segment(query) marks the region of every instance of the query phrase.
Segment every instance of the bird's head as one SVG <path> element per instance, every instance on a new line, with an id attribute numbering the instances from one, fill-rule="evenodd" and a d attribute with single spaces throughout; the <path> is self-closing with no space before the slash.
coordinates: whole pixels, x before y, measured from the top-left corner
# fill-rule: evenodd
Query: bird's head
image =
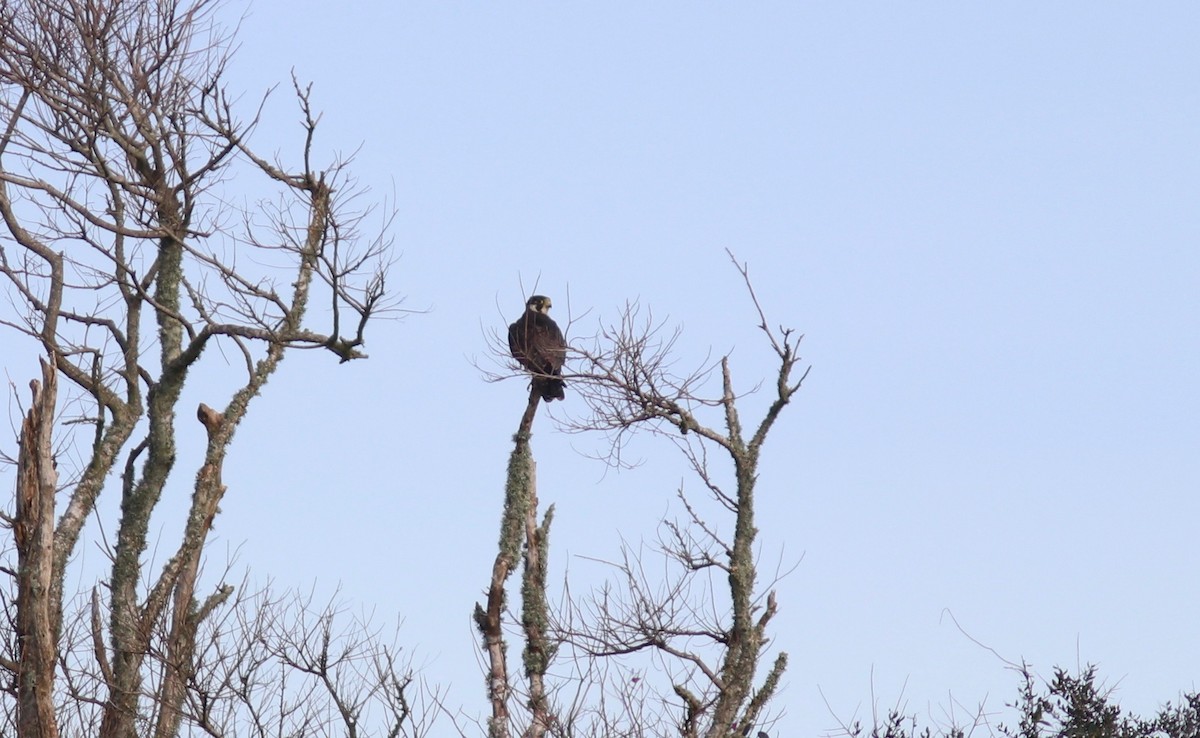
<path id="1" fill-rule="evenodd" d="M 538 312 L 543 314 L 547 314 L 552 306 L 551 298 L 541 295 L 534 295 L 529 298 L 527 302 L 527 309 L 534 312 Z"/>

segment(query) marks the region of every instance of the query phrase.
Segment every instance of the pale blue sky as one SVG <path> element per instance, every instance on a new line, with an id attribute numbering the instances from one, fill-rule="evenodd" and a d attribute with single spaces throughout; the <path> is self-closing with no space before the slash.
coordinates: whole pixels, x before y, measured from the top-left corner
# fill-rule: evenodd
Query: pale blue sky
<path id="1" fill-rule="evenodd" d="M 299 10 L 291 2 L 256 0 L 243 23 L 232 79 L 252 97 L 272 82 L 284 83 L 256 137 L 260 149 L 285 151 L 298 131 L 286 86 L 290 69 L 313 83 L 325 150 L 358 148 L 357 178 L 397 207 L 395 289 L 428 313 L 381 325 L 367 338 L 371 361 L 344 365 L 311 353 L 289 358 L 241 429 L 229 461 L 218 546 L 240 546 L 240 561 L 281 584 L 330 589 L 340 581 L 347 601 L 406 619 L 402 635 L 433 681 L 451 686 L 448 702 L 481 712 L 484 702 L 470 613 L 490 574 L 509 439 L 525 403 L 521 382 L 485 383 L 471 359 L 486 355 L 485 334 L 519 315 L 522 282 L 554 297 L 557 318 L 591 309 L 578 335 L 634 297 L 683 328 L 686 357 L 731 351 L 738 384 L 747 389 L 773 369 L 724 248 L 748 262 L 769 318 L 801 330 L 812 375 L 768 443 L 760 487 L 762 558 L 800 564 L 780 586 L 775 646 L 791 653 L 778 736 L 815 736 L 837 726 L 819 692 L 842 717 L 869 717 L 871 696 L 939 720 L 953 699 L 1001 710 L 1018 688 L 1014 675 L 941 616 L 945 608 L 979 641 L 1048 675 L 1053 666 L 1097 661 L 1124 704 L 1141 712 L 1196 686 L 1200 489 L 1200 52 L 1200 6 L 1190 3 L 621 4 L 325 3 Z M 696 486 L 667 442 L 645 442 L 646 467 L 614 475 L 582 455 L 594 441 L 560 433 L 541 416 L 534 441 L 542 500 L 557 505 L 553 563 L 587 580 L 586 557 L 612 557 L 619 537 L 650 540 L 680 481 Z"/>
<path id="2" fill-rule="evenodd" d="M 469 359 L 486 353 L 482 331 L 511 321 L 521 309 L 521 279 L 555 298 L 560 320 L 568 303 L 610 318 L 631 297 L 684 326 L 688 353 L 733 350 L 737 378 L 747 388 L 772 369 L 723 248 L 748 261 L 770 317 L 803 331 L 813 374 L 767 446 L 761 490 L 763 559 L 804 560 L 781 585 L 777 645 L 791 653 L 780 736 L 814 735 L 835 726 L 817 687 L 844 718 L 876 696 L 937 717 L 952 698 L 998 709 L 1016 693 L 1016 678 L 941 617 L 945 607 L 979 640 L 1048 674 L 1053 665 L 1096 660 L 1128 706 L 1143 710 L 1196 685 L 1200 493 L 1200 335 L 1197 294 L 1200 290 L 1200 9 L 1190 4 L 715 4 L 355 3 L 296 12 L 288 3 L 256 2 L 243 26 L 239 73 L 254 90 L 295 71 L 314 83 L 327 145 L 358 146 L 358 176 L 399 208 L 397 288 L 431 312 L 376 331 L 369 362 L 345 367 L 308 355 L 288 367 L 240 435 L 221 532 L 259 573 L 298 583 L 342 581 L 348 597 L 406 617 L 405 639 L 425 658 L 430 679 L 453 684 L 452 702 L 483 707 L 469 611 L 483 589 L 494 550 L 503 465 L 525 397 L 520 383 L 485 384 Z M 574 451 L 590 441 L 557 433 L 541 418 L 535 442 L 543 501 L 557 504 L 554 563 L 587 578 L 580 556 L 612 556 L 619 536 L 650 539 L 687 469 L 664 442 L 643 445 L 653 464 L 614 476 Z M 328 459 L 328 471 L 275 456 L 298 430 L 302 459 Z M 284 94 L 262 136 L 293 130 Z"/>

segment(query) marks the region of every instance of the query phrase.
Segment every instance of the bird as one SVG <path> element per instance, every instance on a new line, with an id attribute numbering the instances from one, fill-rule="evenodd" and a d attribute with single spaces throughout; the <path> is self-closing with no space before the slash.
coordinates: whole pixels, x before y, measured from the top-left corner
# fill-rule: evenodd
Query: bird
<path id="1" fill-rule="evenodd" d="M 565 360 L 567 346 L 561 331 L 555 322 L 547 315 L 553 303 L 550 298 L 542 295 L 533 295 L 526 301 L 526 309 L 522 316 L 509 326 L 508 338 L 511 355 L 532 375 L 532 390 L 538 393 L 545 402 L 565 399 L 564 381 L 561 377 L 561 370 Z"/>

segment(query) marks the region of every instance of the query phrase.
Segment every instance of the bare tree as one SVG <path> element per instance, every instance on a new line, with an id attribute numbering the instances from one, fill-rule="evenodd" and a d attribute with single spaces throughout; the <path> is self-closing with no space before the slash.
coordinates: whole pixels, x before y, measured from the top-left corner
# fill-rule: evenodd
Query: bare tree
<path id="1" fill-rule="evenodd" d="M 197 640 L 196 687 L 189 691 L 184 709 L 188 721 L 212 735 L 247 736 L 301 735 L 376 736 L 421 736 L 429 734 L 439 694 L 419 681 L 409 663 L 400 661 L 395 636 L 388 637 L 368 619 L 352 616 L 334 601 L 315 607 L 312 595 L 276 595 L 268 588 L 243 597 L 219 619 L 209 620 Z"/>
<path id="2" fill-rule="evenodd" d="M 15 516 L 11 526 L 17 557 L 17 601 L 31 606 L 18 608 L 13 616 L 14 634 L 21 647 L 5 665 L 18 678 L 15 726 L 20 735 L 32 738 L 52 738 L 58 735 L 53 700 L 57 648 L 56 617 L 51 602 L 43 595 L 50 590 L 53 579 L 54 500 L 58 476 L 50 449 L 57 390 L 56 372 L 52 366 L 42 362 L 42 382 L 31 381 L 32 404 L 21 426 Z"/>
<path id="3" fill-rule="evenodd" d="M 675 564 L 674 574 L 663 581 L 647 574 L 641 552 L 625 547 L 614 566 L 618 587 L 565 602 L 561 638 L 587 656 L 607 658 L 649 651 L 667 671 L 680 712 L 675 727 L 681 736 L 745 735 L 761 724 L 787 664 L 787 654 L 780 651 L 759 680 L 760 659 L 770 642 L 766 629 L 778 610 L 774 590 L 761 590 L 756 555 L 755 495 L 762 447 L 782 412 L 800 388 L 808 371 L 798 372 L 800 335 L 788 328 L 770 326 L 745 266 L 729 254 L 743 281 L 758 318 L 758 324 L 776 359 L 776 372 L 768 386 L 771 399 L 763 417 L 747 428 L 741 419 L 729 355 L 685 375 L 674 374 L 672 350 L 680 334 L 663 335 L 661 327 L 631 304 L 618 323 L 604 328 L 590 349 L 579 349 L 581 368 L 573 384 L 588 404 L 588 413 L 569 423 L 573 431 L 602 431 L 610 434 L 609 463 L 619 464 L 628 433 L 646 427 L 671 439 L 683 453 L 719 513 L 731 517 L 731 529 L 709 518 L 681 489 L 678 496 L 685 510 L 683 521 L 664 521 L 659 551 Z M 723 479 L 710 455 L 715 451 L 723 455 L 732 472 Z M 708 396 L 703 389 L 714 372 L 719 379 L 719 392 Z M 719 417 L 719 424 L 704 419 L 709 413 Z"/>
<path id="4" fill-rule="evenodd" d="M 248 143 L 257 120 L 239 121 L 223 79 L 231 42 L 215 21 L 215 0 L 26 0 L 0 3 L 0 263 L 11 307 L 0 323 L 36 342 L 47 359 L 21 441 L 18 501 L 10 521 L 17 560 L 15 598 L 6 602 L 17 647 L 0 665 L 11 673 L 17 733 L 52 737 L 65 705 L 51 703 L 51 694 L 96 706 L 99 723 L 87 731 L 107 738 L 178 735 L 185 719 L 212 733 L 203 710 L 188 707 L 209 688 L 198 682 L 198 633 L 235 593 L 224 581 L 201 591 L 201 553 L 226 490 L 220 475 L 230 443 L 250 405 L 291 349 L 326 349 L 343 361 L 361 358 L 365 327 L 387 305 L 383 288 L 390 243 L 361 233 L 366 213 L 352 210 L 356 193 L 342 160 L 320 168 L 313 159 L 317 122 L 308 89 L 295 85 L 304 128 L 295 166 L 262 157 Z M 155 571 L 145 559 L 151 517 L 176 472 L 179 402 L 188 381 L 203 366 L 215 378 L 223 363 L 205 361 L 214 347 L 241 360 L 241 375 L 222 375 L 229 395 L 194 412 L 204 429 L 203 461 L 195 473 L 190 507 L 175 549 Z M 112 562 L 107 578 L 86 603 L 85 619 L 66 619 L 64 581 L 84 528 L 102 493 L 121 498 L 114 540 L 103 542 Z M 240 187 L 257 175 L 259 206 L 234 206 L 223 189 L 235 175 Z M 52 432 L 57 379 L 63 379 L 69 413 Z M 52 433 L 72 463 L 58 479 Z M 64 506 L 55 523 L 55 489 L 64 492 Z"/>
<path id="5" fill-rule="evenodd" d="M 687 738 L 743 736 L 768 727 L 772 718 L 767 709 L 787 665 L 787 654 L 779 652 L 764 670 L 759 663 L 771 641 L 767 629 L 778 609 L 772 582 L 761 586 L 756 550 L 755 497 L 762 447 L 780 415 L 798 391 L 808 371 L 798 371 L 800 334 L 769 324 L 745 266 L 731 256 L 748 293 L 776 366 L 767 412 L 751 427 L 743 426 L 729 356 L 681 376 L 673 371 L 679 332 L 669 333 L 635 305 L 627 305 L 616 324 L 604 326 L 587 346 L 572 343 L 575 371 L 564 375 L 573 396 L 581 398 L 587 409 L 559 422 L 566 431 L 608 434 L 607 462 L 621 466 L 626 440 L 641 429 L 669 438 L 681 450 L 706 491 L 712 510 L 704 509 L 681 490 L 682 521 L 663 521 L 660 551 L 674 566 L 667 578 L 647 571 L 644 551 L 625 546 L 611 566 L 617 581 L 580 597 L 567 588 L 556 614 L 547 607 L 545 572 L 552 507 L 537 525 L 536 467 L 528 443 L 538 396 L 531 393 L 510 461 L 500 542 L 486 609 L 477 606 L 476 617 L 489 659 L 490 736 L 594 735 L 615 736 L 681 735 Z M 525 560 L 519 635 L 525 645 L 524 680 L 516 681 L 504 662 L 503 585 L 523 548 Z M 664 685 L 643 677 L 634 660 L 647 656 L 668 678 Z M 574 672 L 554 679 L 550 667 L 560 651 Z M 521 696 L 524 710 L 515 717 L 513 697 Z M 717 467 L 718 451 L 729 466 L 727 473 Z M 705 394 L 714 377 L 718 383 L 716 392 Z"/>
<path id="6" fill-rule="evenodd" d="M 548 615 L 545 580 L 549 533 L 553 512 L 552 506 L 546 513 L 540 525 L 537 521 L 538 511 L 536 467 L 529 444 L 533 421 L 542 399 L 539 388 L 531 384 L 527 405 L 514 440 L 514 449 L 509 460 L 498 550 L 488 587 L 486 605 L 476 604 L 474 616 L 487 662 L 487 694 L 491 712 L 487 728 L 489 738 L 506 738 L 514 733 L 530 738 L 541 738 L 551 725 L 551 713 L 546 691 L 545 677 L 555 649 L 548 632 Z M 507 662 L 507 646 L 504 636 L 505 626 L 506 584 L 523 552 L 524 572 L 522 580 L 522 628 L 524 676 L 527 686 L 524 703 L 529 717 L 525 722 L 516 721 L 510 703 L 515 691 Z"/>

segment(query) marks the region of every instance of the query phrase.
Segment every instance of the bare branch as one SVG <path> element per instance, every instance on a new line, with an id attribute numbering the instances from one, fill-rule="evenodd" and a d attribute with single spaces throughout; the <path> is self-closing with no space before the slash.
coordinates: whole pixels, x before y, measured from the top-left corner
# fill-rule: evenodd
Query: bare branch
<path id="1" fill-rule="evenodd" d="M 245 654 L 229 651 L 220 631 L 204 631 L 209 622 L 228 624 L 235 591 L 222 583 L 207 591 L 201 583 L 203 553 L 226 493 L 220 472 L 235 430 L 289 349 L 326 349 L 343 361 L 365 357 L 366 326 L 394 306 L 384 288 L 391 260 L 388 213 L 373 236 L 365 228 L 375 206 L 354 204 L 365 192 L 353 183 L 347 159 L 322 165 L 311 89 L 294 82 L 305 134 L 297 143 L 303 167 L 296 172 L 255 155 L 250 139 L 262 110 L 241 122 L 223 80 L 233 40 L 216 22 L 217 0 L 114 1 L 32 0 L 0 4 L 0 271 L 12 309 L 0 316 L 0 325 L 36 341 L 63 384 L 72 417 L 53 424 L 65 444 L 80 451 L 76 468 L 63 476 L 64 507 L 55 525 L 53 506 L 32 504 L 16 518 L 23 544 L 36 517 L 38 535 L 38 595 L 20 591 L 13 607 L 50 632 L 19 704 L 36 693 L 45 701 L 39 736 L 55 717 L 64 733 L 122 738 L 134 735 L 176 736 L 187 726 L 210 735 L 232 735 L 242 714 L 260 735 L 279 731 L 292 712 L 268 715 L 247 683 L 211 687 L 200 680 L 215 653 L 221 666 L 236 670 L 262 655 L 261 643 L 248 639 Z M 194 480 L 186 520 L 157 572 L 146 559 L 151 519 L 177 470 L 179 403 L 194 376 L 209 372 L 227 395 L 197 411 L 207 436 Z M 409 693 L 390 653 L 363 648 L 379 665 L 365 694 L 343 681 L 324 686 L 351 732 L 365 703 L 378 693 L 398 709 Z M 116 532 L 99 541 L 112 569 L 70 619 L 63 587 L 89 519 Z M 213 345 L 235 347 L 245 366 L 230 373 L 205 357 Z M 255 204 L 238 206 L 217 193 L 234 180 Z M 102 494 L 118 495 L 115 520 L 97 503 Z M 419 724 L 404 718 L 387 722 L 395 736 Z M 320 721 L 297 706 L 303 727 Z M 21 453 L 34 453 L 34 441 L 22 439 Z"/>

